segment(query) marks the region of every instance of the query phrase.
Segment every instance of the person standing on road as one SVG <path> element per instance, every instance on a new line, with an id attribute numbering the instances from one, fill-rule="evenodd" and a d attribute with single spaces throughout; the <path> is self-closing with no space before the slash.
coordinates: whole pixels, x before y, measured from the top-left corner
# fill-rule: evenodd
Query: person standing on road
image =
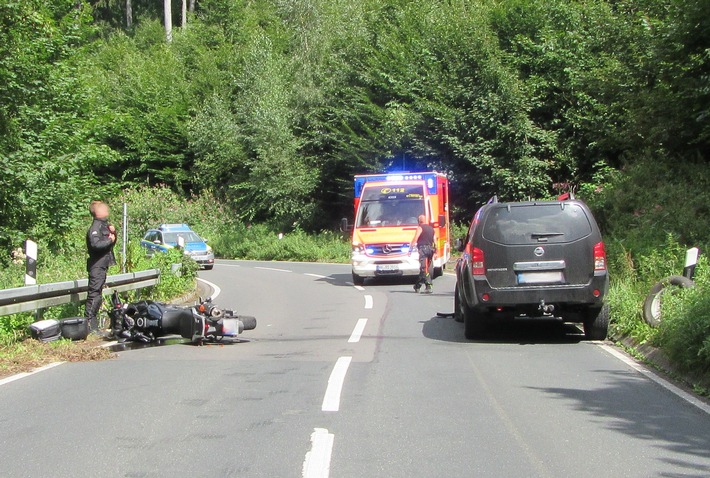
<path id="1" fill-rule="evenodd" d="M 410 245 L 410 257 L 415 244 L 416 244 L 419 255 L 420 272 L 418 280 L 413 289 L 418 293 L 424 283 L 426 293 L 431 293 L 433 289 L 431 277 L 431 264 L 436 252 L 435 247 L 435 232 L 433 227 L 426 223 L 426 218 L 423 214 L 418 217 L 418 227 L 415 236 Z"/>
<path id="2" fill-rule="evenodd" d="M 93 217 L 93 221 L 87 233 L 86 240 L 89 257 L 87 261 L 88 283 L 88 292 L 85 307 L 85 316 L 88 320 L 91 333 L 98 333 L 98 327 L 97 314 L 102 304 L 102 290 L 106 281 L 108 267 L 116 264 L 113 248 L 116 242 L 115 226 L 108 224 L 109 210 L 108 205 L 101 201 L 92 201 L 89 208 Z"/>

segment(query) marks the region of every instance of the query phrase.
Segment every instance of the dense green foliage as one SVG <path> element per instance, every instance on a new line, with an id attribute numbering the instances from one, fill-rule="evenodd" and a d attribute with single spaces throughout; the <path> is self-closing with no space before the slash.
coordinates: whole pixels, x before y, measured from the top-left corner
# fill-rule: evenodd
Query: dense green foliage
<path id="1" fill-rule="evenodd" d="M 598 171 L 622 172 L 653 168 L 668 172 L 683 164 L 683 178 L 695 178 L 699 189 L 706 184 L 710 137 L 710 5 L 700 0 L 659 1 L 474 0 L 198 0 L 185 28 L 175 27 L 172 42 L 165 42 L 160 4 L 144 0 L 133 0 L 134 26 L 125 29 L 125 2 L 114 0 L 3 1 L 0 7 L 0 155 L 5 173 L 0 180 L 0 220 L 4 245 L 16 243 L 26 236 L 51 237 L 56 243 L 77 226 L 88 196 L 112 197 L 126 185 L 161 183 L 186 196 L 208 190 L 245 221 L 316 230 L 334 227 L 339 217 L 349 213 L 351 174 L 395 167 L 410 169 L 436 168 L 451 174 L 456 209 L 468 216 L 476 204 L 495 193 L 510 199 L 549 196 L 562 189 L 592 183 Z M 680 238 L 695 240 L 702 223 L 672 224 Z M 699 204 L 696 212 L 707 222 L 708 209 Z M 181 24 L 176 1 L 173 24 Z M 645 186 L 618 182 L 620 188 Z M 666 179 L 679 185 L 681 178 L 670 176 Z"/>
<path id="2" fill-rule="evenodd" d="M 593 206 L 607 238 L 615 280 L 612 298 L 619 331 L 636 330 L 639 297 L 645 288 L 673 269 L 664 262 L 686 245 L 710 246 L 710 1 L 689 0 L 197 0 L 183 29 L 178 1 L 174 1 L 172 42 L 166 42 L 161 1 L 133 0 L 132 25 L 128 28 L 124 0 L 0 0 L 0 247 L 6 252 L 31 236 L 58 257 L 78 257 L 83 249 L 76 231 L 85 228 L 87 201 L 98 198 L 130 203 L 132 237 L 159 221 L 188 221 L 228 257 L 332 259 L 344 255 L 341 241 L 325 234 L 313 251 L 304 231 L 334 230 L 339 217 L 351 214 L 352 174 L 387 169 L 437 169 L 451 176 L 455 220 L 467 221 L 479 203 L 494 194 L 506 199 L 552 196 L 573 188 Z M 67 270 L 80 274 L 76 260 L 67 262 Z M 289 233 L 282 242 L 271 238 L 280 231 Z"/>

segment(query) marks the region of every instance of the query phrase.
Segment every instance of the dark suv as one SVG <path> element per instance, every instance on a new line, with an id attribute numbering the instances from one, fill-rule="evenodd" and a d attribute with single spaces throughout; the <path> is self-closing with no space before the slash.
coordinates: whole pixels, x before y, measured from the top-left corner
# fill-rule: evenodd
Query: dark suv
<path id="1" fill-rule="evenodd" d="M 550 318 L 557 317 L 569 322 L 582 322 L 586 339 L 601 340 L 606 338 L 610 311 L 603 301 L 609 285 L 604 244 L 598 227 L 589 209 L 583 202 L 576 200 L 500 203 L 494 200 L 479 209 L 475 215 L 466 238 L 458 244 L 463 255 L 456 267 L 455 311 L 457 320 L 464 322 L 465 336 L 469 339 L 477 338 L 483 334 L 488 323 L 521 316 Z"/>

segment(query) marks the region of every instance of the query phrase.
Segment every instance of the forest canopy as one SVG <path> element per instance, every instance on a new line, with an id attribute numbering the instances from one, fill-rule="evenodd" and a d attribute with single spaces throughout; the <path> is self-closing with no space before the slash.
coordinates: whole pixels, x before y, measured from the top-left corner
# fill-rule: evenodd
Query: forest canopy
<path id="1" fill-rule="evenodd" d="M 710 144 L 710 1 L 694 0 L 187 0 L 184 19 L 180 0 L 171 3 L 171 41 L 166 37 L 163 3 L 153 0 L 0 0 L 0 243 L 10 246 L 28 237 L 60 237 L 83 222 L 87 200 L 114 195 L 126 186 L 162 184 L 185 196 L 210 191 L 246 222 L 266 222 L 314 230 L 334 227 L 338 218 L 350 213 L 352 174 L 389 169 L 437 169 L 451 176 L 455 206 L 466 214 L 494 193 L 509 200 L 550 197 L 571 187 L 589 195 L 610 191 L 596 200 L 629 217 L 656 213 L 644 195 L 620 199 L 617 191 L 649 188 L 648 177 L 673 181 L 675 169 L 682 171 L 683 187 L 707 191 Z M 691 203 L 693 221 L 678 222 L 679 235 L 690 242 L 710 222 L 707 201 Z"/>

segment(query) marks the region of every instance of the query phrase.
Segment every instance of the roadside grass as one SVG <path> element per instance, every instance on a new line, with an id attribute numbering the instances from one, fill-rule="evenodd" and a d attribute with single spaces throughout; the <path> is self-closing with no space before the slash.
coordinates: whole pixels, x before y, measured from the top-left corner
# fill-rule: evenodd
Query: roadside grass
<path id="1" fill-rule="evenodd" d="M 39 367 L 55 362 L 71 362 L 104 360 L 112 358 L 116 355 L 104 348 L 97 346 L 103 342 L 98 338 L 91 337 L 87 340 L 74 342 L 64 339 L 48 343 L 42 343 L 36 340 L 14 341 L 0 346 L 0 378 L 23 372 L 27 372 Z"/>
<path id="2" fill-rule="evenodd" d="M 611 282 L 608 298 L 612 313 L 612 321 L 610 325 L 610 338 L 617 340 L 630 337 L 640 344 L 647 344 L 659 348 L 681 372 L 687 374 L 695 390 L 705 394 L 710 386 L 710 262 L 705 255 L 700 257 L 695 276 L 696 287 L 664 296 L 663 309 L 663 319 L 660 327 L 654 329 L 643 320 L 642 311 L 643 303 L 653 284 L 671 275 L 678 275 L 682 272 L 685 247 L 671 236 L 667 236 L 665 244 L 655 249 L 646 248 L 646 253 L 633 254 L 619 242 L 611 241 L 607 244 Z"/>
<path id="3" fill-rule="evenodd" d="M 654 339 L 654 344 L 662 348 L 671 360 L 678 364 L 682 371 L 694 374 L 702 382 L 705 388 L 710 387 L 710 261 L 705 257 L 701 257 L 698 263 L 695 279 L 695 287 L 681 290 L 676 294 L 668 294 L 664 296 L 663 320 Z"/>

